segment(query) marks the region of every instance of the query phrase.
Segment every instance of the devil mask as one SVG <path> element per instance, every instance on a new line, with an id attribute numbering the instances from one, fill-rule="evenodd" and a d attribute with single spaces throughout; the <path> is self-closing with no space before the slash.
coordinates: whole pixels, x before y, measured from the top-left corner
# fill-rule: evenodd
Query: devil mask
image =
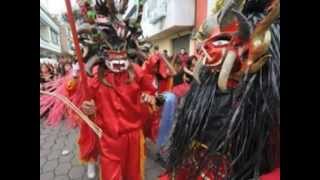
<path id="1" fill-rule="evenodd" d="M 241 3 L 232 1 L 228 1 L 218 13 L 212 15 L 204 22 L 196 36 L 198 39 L 203 41 L 200 53 L 200 58 L 201 56 L 203 61 L 199 62 L 208 67 L 213 71 L 219 72 L 218 85 L 221 91 L 236 87 L 237 83 L 245 73 L 256 73 L 264 64 L 269 56 L 267 52 L 271 39 L 269 30 L 268 29 L 279 13 L 279 1 L 274 1 L 271 7 L 271 10 L 267 16 L 252 30 L 246 18 L 239 10 L 241 7 Z"/>
<path id="2" fill-rule="evenodd" d="M 143 3 L 139 0 L 134 2 L 131 10 L 125 15 L 124 15 L 128 7 L 128 1 L 124 0 L 96 0 L 94 7 L 89 0 L 84 2 L 79 3 L 80 9 L 84 9 L 81 14 L 85 19 L 79 27 L 78 32 L 83 47 L 83 51 L 86 61 L 86 71 L 89 76 L 93 77 L 92 69 L 96 66 L 98 66 L 98 77 L 100 82 L 105 85 L 111 87 L 110 83 L 106 82 L 104 76 L 106 72 L 118 73 L 126 71 L 129 73 L 130 81 L 133 79 L 134 75 L 133 70 L 131 67 L 131 61 L 142 51 L 142 47 L 144 44 L 142 39 L 138 40 L 142 33 L 140 24 L 143 7 Z"/>

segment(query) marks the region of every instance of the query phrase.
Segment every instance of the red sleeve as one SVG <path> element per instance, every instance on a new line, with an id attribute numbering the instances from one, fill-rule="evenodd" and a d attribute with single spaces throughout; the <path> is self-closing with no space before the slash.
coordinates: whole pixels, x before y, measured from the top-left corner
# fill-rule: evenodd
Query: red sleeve
<path id="1" fill-rule="evenodd" d="M 83 89 L 84 89 L 82 82 L 81 84 L 81 79 L 80 75 L 77 79 L 75 79 L 70 76 L 66 82 L 65 86 L 69 97 L 76 97 L 74 96 L 81 98 L 79 97 L 83 98 L 84 93 Z M 95 95 L 100 83 L 98 80 L 97 68 L 94 68 L 93 71 L 94 77 L 90 78 L 91 77 L 87 77 L 88 89 L 88 91 L 87 98 L 92 99 Z"/>
<path id="2" fill-rule="evenodd" d="M 140 86 L 142 92 L 146 92 L 152 95 L 154 95 L 156 93 L 157 89 L 155 82 L 155 78 L 149 73 L 147 72 L 149 71 L 144 70 L 137 65 L 133 65 L 135 70 L 137 80 Z"/>

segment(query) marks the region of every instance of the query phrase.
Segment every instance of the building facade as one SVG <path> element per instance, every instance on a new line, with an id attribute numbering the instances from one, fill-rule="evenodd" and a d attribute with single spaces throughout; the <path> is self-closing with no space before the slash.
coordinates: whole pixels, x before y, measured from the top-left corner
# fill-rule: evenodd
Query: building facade
<path id="1" fill-rule="evenodd" d="M 61 53 L 60 31 L 60 29 L 59 25 L 52 17 L 48 12 L 47 8 L 46 8 L 45 4 L 40 2 L 40 58 L 44 58 L 49 57 L 56 59 Z"/>
<path id="2" fill-rule="evenodd" d="M 142 20 L 142 26 L 144 33 L 145 38 L 150 41 L 155 45 L 159 46 L 161 50 L 167 49 L 170 55 L 178 52 L 182 48 L 186 49 L 190 54 L 194 54 L 195 50 L 195 42 L 192 38 L 192 33 L 198 29 L 201 24 L 211 12 L 212 5 L 217 0 L 183 0 L 185 1 L 177 0 L 148 0 L 144 7 L 144 12 Z"/>
<path id="3" fill-rule="evenodd" d="M 188 51 L 192 51 L 191 42 L 191 34 L 194 26 L 195 20 L 195 0 L 184 0 L 183 2 L 180 0 L 148 0 L 145 4 L 144 8 L 144 12 L 142 20 L 142 26 L 144 33 L 145 38 L 150 41 L 155 45 L 158 45 L 162 50 L 164 49 L 168 50 L 168 53 L 171 54 L 176 53 L 179 49 L 184 48 Z"/>
<path id="4" fill-rule="evenodd" d="M 73 43 L 71 29 L 69 23 L 65 21 L 65 20 L 62 16 L 62 15 L 56 18 L 59 23 L 60 32 L 61 50 L 62 54 L 65 55 L 69 56 L 74 54 L 73 47 Z"/>

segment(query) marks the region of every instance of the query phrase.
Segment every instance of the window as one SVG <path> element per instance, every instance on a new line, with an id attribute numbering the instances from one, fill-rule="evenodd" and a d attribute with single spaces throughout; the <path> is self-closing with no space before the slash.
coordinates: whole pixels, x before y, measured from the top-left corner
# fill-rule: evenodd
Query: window
<path id="1" fill-rule="evenodd" d="M 46 42 L 49 42 L 49 33 L 48 29 L 49 30 L 47 25 L 40 19 L 40 39 L 41 39 Z"/>
<path id="2" fill-rule="evenodd" d="M 167 10 L 168 0 L 161 0 L 157 1 L 148 1 L 149 5 L 147 11 L 147 18 L 148 18 L 150 23 L 155 24 L 162 18 L 166 16 Z"/>
<path id="3" fill-rule="evenodd" d="M 52 41 L 55 45 L 59 45 L 59 40 L 58 33 L 51 29 L 51 37 Z"/>

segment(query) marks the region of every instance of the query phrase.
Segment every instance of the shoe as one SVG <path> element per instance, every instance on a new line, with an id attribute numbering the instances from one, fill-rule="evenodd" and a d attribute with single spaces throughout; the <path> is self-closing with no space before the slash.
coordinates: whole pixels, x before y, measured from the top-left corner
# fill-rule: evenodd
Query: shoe
<path id="1" fill-rule="evenodd" d="M 89 163 L 87 167 L 87 175 L 89 179 L 93 179 L 94 178 L 96 173 L 95 172 L 95 164 L 93 163 Z"/>

